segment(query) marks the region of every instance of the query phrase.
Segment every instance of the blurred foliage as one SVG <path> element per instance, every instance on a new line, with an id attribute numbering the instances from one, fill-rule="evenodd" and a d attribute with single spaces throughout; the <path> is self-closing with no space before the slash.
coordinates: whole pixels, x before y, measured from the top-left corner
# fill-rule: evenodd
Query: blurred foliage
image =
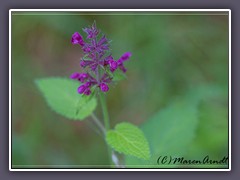
<path id="1" fill-rule="evenodd" d="M 147 121 L 142 125 L 142 129 L 150 143 L 151 148 L 153 155 L 148 162 L 144 161 L 140 161 L 139 159 L 135 158 L 126 158 L 126 163 L 130 168 L 133 165 L 138 165 L 135 167 L 139 167 L 139 165 L 143 165 L 143 167 L 163 167 L 167 165 L 157 165 L 157 160 L 159 156 L 165 156 L 182 157 L 189 145 L 192 141 L 194 137 L 196 129 L 197 121 L 197 112 L 196 103 L 193 101 L 186 101 L 185 98 L 182 100 L 177 100 L 173 102 L 166 108 L 160 111 L 153 117 Z"/>
<path id="2" fill-rule="evenodd" d="M 95 19 L 98 27 L 112 40 L 111 46 L 113 56 L 116 60 L 126 51 L 132 52 L 132 57 L 126 65 L 128 69 L 127 78 L 111 87 L 107 98 L 112 128 L 117 122 L 127 121 L 142 126 L 157 113 L 169 106 L 174 99 L 180 98 L 189 103 L 185 106 L 190 108 L 193 102 L 187 99 L 203 97 L 196 107 L 198 120 L 191 140 L 187 144 L 184 157 L 195 159 L 207 156 L 219 159 L 228 154 L 228 22 L 228 15 L 179 15 L 175 14 L 149 15 L 140 14 L 126 15 L 113 15 L 112 13 L 97 15 L 74 13 L 65 13 L 13 12 L 12 19 L 12 128 L 12 164 L 16 167 L 103 167 L 108 164 L 107 147 L 100 134 L 92 132 L 94 128 L 89 117 L 90 122 L 69 121 L 50 110 L 34 84 L 35 79 L 52 76 L 67 77 L 73 72 L 80 71 L 79 62 L 82 52 L 79 46 L 74 46 L 70 44 L 71 35 L 77 31 L 82 33 L 82 28 L 91 25 Z M 187 129 L 194 121 L 189 114 L 185 114 L 178 119 L 179 125 L 169 123 L 169 128 L 186 127 L 183 137 L 189 133 Z M 160 123 L 153 126 L 152 133 L 157 132 L 164 127 Z M 174 143 L 179 137 L 173 134 L 168 141 Z M 178 148 L 169 150 L 174 154 L 178 154 Z M 183 107 L 179 106 L 176 112 L 181 112 Z M 100 107 L 96 113 L 101 117 Z M 175 111 L 169 112 L 174 118 Z M 159 136 L 159 145 L 163 142 Z M 152 137 L 147 138 L 152 143 Z"/>

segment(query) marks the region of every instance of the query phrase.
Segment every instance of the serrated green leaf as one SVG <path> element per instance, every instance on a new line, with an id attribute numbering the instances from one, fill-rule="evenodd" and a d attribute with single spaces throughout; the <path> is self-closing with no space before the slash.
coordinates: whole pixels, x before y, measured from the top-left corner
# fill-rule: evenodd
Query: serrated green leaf
<path id="1" fill-rule="evenodd" d="M 194 137 L 197 124 L 197 111 L 196 106 L 192 105 L 192 103 L 187 101 L 179 100 L 172 103 L 167 107 L 157 113 L 151 118 L 142 125 L 141 128 L 144 133 L 149 141 L 151 152 L 152 150 L 152 155 L 149 161 L 145 161 L 130 157 L 126 157 L 126 163 L 127 167 L 135 167 L 133 166 L 139 167 L 139 165 L 146 168 L 162 168 L 166 167 L 169 168 L 175 166 L 167 165 L 158 165 L 157 160 L 159 156 L 170 156 L 181 157 L 186 151 L 188 146 L 192 141 Z"/>
<path id="2" fill-rule="evenodd" d="M 51 108 L 53 110 L 57 113 L 70 119 L 77 120 L 82 120 L 88 116 L 93 112 L 96 107 L 97 103 L 96 99 L 92 96 L 91 97 L 78 94 L 77 91 L 78 86 L 79 88 L 79 83 L 76 81 L 70 79 L 62 78 L 46 78 L 44 79 L 40 79 L 35 81 L 39 89 L 43 94 L 48 104 Z"/>
<path id="3" fill-rule="evenodd" d="M 123 153 L 127 155 L 131 155 L 146 160 L 150 158 L 150 153 L 149 146 L 148 142 L 143 133 L 139 128 L 134 125 L 129 123 L 124 122 L 119 124 L 115 125 L 115 130 L 110 130 L 107 132 L 106 139 L 107 143 L 114 149 L 120 153 Z"/>

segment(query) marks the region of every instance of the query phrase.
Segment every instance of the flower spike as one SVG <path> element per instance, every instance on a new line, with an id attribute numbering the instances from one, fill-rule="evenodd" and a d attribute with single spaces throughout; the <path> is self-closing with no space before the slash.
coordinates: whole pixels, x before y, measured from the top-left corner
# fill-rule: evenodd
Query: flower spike
<path id="1" fill-rule="evenodd" d="M 82 83 L 77 90 L 79 94 L 90 95 L 92 92 L 90 88 L 97 87 L 103 92 L 107 92 L 109 89 L 109 85 L 112 81 L 114 73 L 118 68 L 125 73 L 127 69 L 125 67 L 123 63 L 131 57 L 131 53 L 129 52 L 124 53 L 118 60 L 114 60 L 111 54 L 109 56 L 109 46 L 110 42 L 103 33 L 99 38 L 100 32 L 97 28 L 95 20 L 93 25 L 87 28 L 83 28 L 83 30 L 87 35 L 87 39 L 88 40 L 84 41 L 82 35 L 77 32 L 74 33 L 71 40 L 72 44 L 78 44 L 81 46 L 85 56 L 81 59 L 80 64 L 81 67 L 88 70 L 84 73 L 80 73 L 76 72 L 71 75 L 70 78 L 78 81 Z M 111 73 L 108 72 L 113 72 Z"/>

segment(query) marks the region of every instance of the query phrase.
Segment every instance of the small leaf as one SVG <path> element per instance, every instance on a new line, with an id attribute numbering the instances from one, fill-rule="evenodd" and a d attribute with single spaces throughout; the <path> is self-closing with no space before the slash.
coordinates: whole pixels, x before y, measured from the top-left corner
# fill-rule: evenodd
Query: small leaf
<path id="1" fill-rule="evenodd" d="M 113 81 L 118 81 L 123 80 L 127 78 L 125 74 L 121 71 L 118 69 L 113 73 Z"/>
<path id="2" fill-rule="evenodd" d="M 87 96 L 81 95 L 77 93 L 77 88 L 79 87 L 79 83 L 76 81 L 70 79 L 62 78 L 46 78 L 44 79 L 40 79 L 35 81 L 39 89 L 43 94 L 48 104 L 51 108 L 53 110 L 57 113 L 70 119 L 77 120 L 82 120 L 88 116 L 93 112 L 96 107 L 97 103 L 96 99 L 92 96 Z"/>
<path id="3" fill-rule="evenodd" d="M 106 139 L 107 143 L 113 148 L 120 153 L 123 153 L 127 155 L 131 155 L 146 160 L 150 158 L 150 152 L 148 142 L 143 133 L 138 127 L 129 123 L 124 122 L 117 125 L 116 124 L 115 130 L 110 130 L 107 132 Z"/>

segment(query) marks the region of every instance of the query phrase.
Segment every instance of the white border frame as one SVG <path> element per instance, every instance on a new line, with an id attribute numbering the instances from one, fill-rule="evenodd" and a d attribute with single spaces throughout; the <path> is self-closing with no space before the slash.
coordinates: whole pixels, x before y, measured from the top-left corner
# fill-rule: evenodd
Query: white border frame
<path id="1" fill-rule="evenodd" d="M 231 10 L 229 9 L 10 9 L 9 12 L 9 93 L 9 148 L 9 171 L 231 171 Z M 78 11 L 87 12 L 91 11 L 98 12 L 116 12 L 114 11 L 123 12 L 143 12 L 141 11 L 148 12 L 196 12 L 194 11 L 201 12 L 222 12 L 224 11 L 229 13 L 229 93 L 229 103 L 229 111 L 228 115 L 229 123 L 229 135 L 228 133 L 229 140 L 228 138 L 229 146 L 229 168 L 227 169 L 149 169 L 113 169 L 58 169 L 20 169 L 12 168 L 11 159 L 12 148 L 11 147 L 11 134 L 12 136 L 11 127 L 11 123 L 12 119 L 11 114 L 11 95 L 12 93 L 11 86 L 11 35 L 12 31 L 11 26 L 11 18 L 12 12 L 30 12 L 28 11 L 33 11 L 42 12 L 46 11 L 51 12 L 80 12 Z"/>

